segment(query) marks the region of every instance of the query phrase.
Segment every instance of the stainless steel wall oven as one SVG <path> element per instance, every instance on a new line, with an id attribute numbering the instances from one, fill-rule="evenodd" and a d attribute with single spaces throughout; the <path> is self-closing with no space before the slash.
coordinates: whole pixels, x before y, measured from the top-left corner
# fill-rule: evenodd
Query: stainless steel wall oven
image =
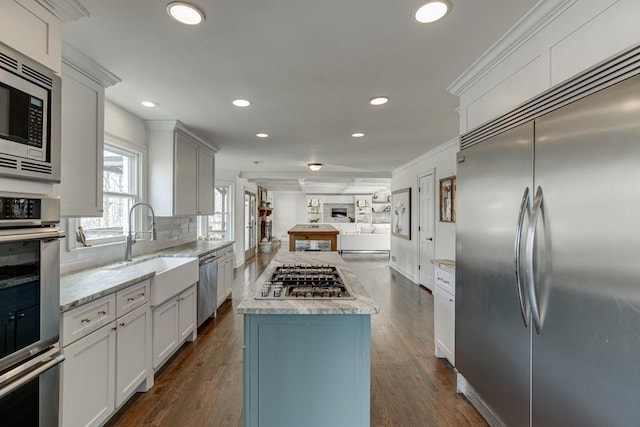
<path id="1" fill-rule="evenodd" d="M 3 193 L 0 197 L 0 425 L 41 426 L 57 426 L 58 422 L 59 367 L 64 358 L 59 352 L 59 280 L 60 238 L 65 236 L 58 228 L 60 203 L 58 199 L 26 196 Z"/>

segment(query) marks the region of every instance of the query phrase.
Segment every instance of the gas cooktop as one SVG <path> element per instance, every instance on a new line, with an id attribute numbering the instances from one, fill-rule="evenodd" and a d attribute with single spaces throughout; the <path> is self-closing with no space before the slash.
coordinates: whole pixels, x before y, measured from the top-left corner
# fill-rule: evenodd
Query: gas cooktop
<path id="1" fill-rule="evenodd" d="M 335 266 L 325 265 L 296 264 L 279 266 L 273 271 L 268 281 L 263 284 L 255 298 L 272 300 L 299 299 L 355 299 L 348 285 L 340 272 Z"/>

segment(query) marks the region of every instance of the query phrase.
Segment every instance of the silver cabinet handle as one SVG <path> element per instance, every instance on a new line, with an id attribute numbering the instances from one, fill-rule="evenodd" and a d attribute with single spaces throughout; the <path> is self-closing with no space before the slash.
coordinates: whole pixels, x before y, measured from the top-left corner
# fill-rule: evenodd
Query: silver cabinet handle
<path id="1" fill-rule="evenodd" d="M 95 320 L 102 316 L 107 314 L 106 311 L 101 311 L 97 313 L 97 315 L 92 318 L 85 318 L 81 319 L 81 322 L 84 323 L 89 323 L 93 320 Z"/>
<path id="2" fill-rule="evenodd" d="M 11 383 L 5 387 L 0 389 L 0 399 L 1 399 L 39 376 L 39 375 L 61 363 L 66 357 L 62 355 L 59 355 L 52 358 L 45 362 L 39 367 L 30 372 L 26 375 Z"/>
<path id="3" fill-rule="evenodd" d="M 518 215 L 516 229 L 514 252 L 516 287 L 522 318 L 526 329 L 529 325 L 529 310 L 526 298 L 526 294 L 523 291 L 522 280 L 520 272 L 521 268 L 520 264 L 521 254 L 522 229 L 524 224 L 525 214 L 530 214 L 529 193 L 529 188 L 526 187 L 523 194 Z"/>
<path id="4" fill-rule="evenodd" d="M 534 269 L 534 255 L 537 223 L 541 213 L 544 209 L 544 197 L 542 188 L 539 185 L 534 198 L 531 219 L 527 233 L 526 250 L 526 256 L 527 264 L 526 268 L 528 283 L 528 291 L 532 317 L 537 333 L 540 334 L 543 326 L 537 299 Z"/>

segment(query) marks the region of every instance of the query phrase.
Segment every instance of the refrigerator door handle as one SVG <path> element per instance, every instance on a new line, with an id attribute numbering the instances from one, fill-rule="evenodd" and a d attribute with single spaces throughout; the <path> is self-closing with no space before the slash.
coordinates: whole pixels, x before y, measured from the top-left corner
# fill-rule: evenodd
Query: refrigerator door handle
<path id="1" fill-rule="evenodd" d="M 522 316 L 525 328 L 528 328 L 529 324 L 529 306 L 526 295 L 523 290 L 521 271 L 521 252 L 522 230 L 526 213 L 528 217 L 530 214 L 529 191 L 530 193 L 529 187 L 526 187 L 523 194 L 521 202 L 517 221 L 514 252 L 516 284 L 516 288 Z"/>
<path id="2" fill-rule="evenodd" d="M 544 208 L 544 197 L 542 188 L 538 186 L 533 202 L 530 224 L 527 232 L 526 249 L 526 259 L 527 263 L 526 267 L 528 287 L 529 299 L 532 317 L 537 333 L 540 334 L 542 329 L 542 322 L 536 292 L 536 287 L 534 269 L 534 259 L 535 243 L 537 223 L 541 213 Z"/>

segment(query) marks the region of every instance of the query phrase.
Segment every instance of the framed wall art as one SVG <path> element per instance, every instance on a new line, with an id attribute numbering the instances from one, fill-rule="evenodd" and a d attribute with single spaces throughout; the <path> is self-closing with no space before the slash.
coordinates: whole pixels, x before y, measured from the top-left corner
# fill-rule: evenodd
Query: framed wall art
<path id="1" fill-rule="evenodd" d="M 455 205 L 456 183 L 456 176 L 452 176 L 440 180 L 439 192 L 440 216 L 440 222 L 455 222 Z"/>
<path id="2" fill-rule="evenodd" d="M 409 240 L 411 239 L 411 188 L 405 188 L 391 192 L 391 234 L 397 237 Z"/>

